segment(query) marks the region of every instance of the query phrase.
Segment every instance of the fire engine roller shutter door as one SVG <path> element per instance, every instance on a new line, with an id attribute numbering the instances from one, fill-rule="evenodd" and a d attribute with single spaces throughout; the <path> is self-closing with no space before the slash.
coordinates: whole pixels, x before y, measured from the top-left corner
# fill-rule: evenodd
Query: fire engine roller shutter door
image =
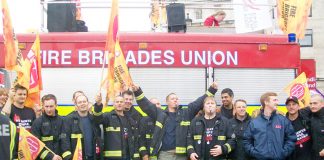
<path id="1" fill-rule="evenodd" d="M 159 99 L 164 106 L 166 104 L 165 100 L 166 96 L 170 93 L 176 93 L 179 98 L 179 103 L 182 105 L 186 105 L 205 93 L 206 87 L 205 88 L 206 82 L 206 73 L 205 68 L 130 68 L 130 72 L 132 76 L 134 83 L 139 85 L 143 89 L 145 96 L 149 99 L 154 97 Z"/>
<path id="2" fill-rule="evenodd" d="M 101 68 L 42 68 L 43 88 L 42 95 L 47 94 L 54 94 L 57 98 L 59 105 L 73 105 L 72 98 L 73 92 L 78 91 L 84 91 L 89 100 L 92 104 L 96 95 L 99 89 L 100 78 L 101 72 Z"/>
<path id="3" fill-rule="evenodd" d="M 295 78 L 295 69 L 241 69 L 243 68 L 237 69 L 222 69 L 214 68 L 214 78 L 218 80 L 219 86 L 219 91 L 216 95 L 216 99 L 219 105 L 220 103 L 221 105 L 220 94 L 223 88 L 231 88 L 234 93 L 234 100 L 239 99 L 245 99 L 249 105 L 260 105 L 260 97 L 263 93 L 271 91 L 271 92 L 275 92 L 280 95 L 278 96 L 279 100 L 279 104 L 284 104 L 288 95 L 282 90 Z"/>

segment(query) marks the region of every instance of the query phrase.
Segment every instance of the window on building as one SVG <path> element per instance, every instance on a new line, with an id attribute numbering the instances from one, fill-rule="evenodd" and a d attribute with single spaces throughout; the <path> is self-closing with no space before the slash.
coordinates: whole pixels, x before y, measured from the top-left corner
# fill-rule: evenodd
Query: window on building
<path id="1" fill-rule="evenodd" d="M 311 29 L 306 29 L 304 39 L 302 39 L 298 40 L 299 43 L 301 47 L 313 47 L 313 30 Z"/>
<path id="2" fill-rule="evenodd" d="M 195 9 L 195 15 L 196 19 L 202 19 L 202 9 Z"/>

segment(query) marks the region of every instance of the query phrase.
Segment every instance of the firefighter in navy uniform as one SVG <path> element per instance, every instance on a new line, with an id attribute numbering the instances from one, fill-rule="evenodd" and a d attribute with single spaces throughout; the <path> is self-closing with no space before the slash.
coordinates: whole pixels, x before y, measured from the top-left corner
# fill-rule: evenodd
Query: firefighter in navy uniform
<path id="1" fill-rule="evenodd" d="M 316 94 L 312 96 L 310 102 L 310 109 L 312 113 L 310 121 L 311 121 L 311 133 L 313 144 L 312 148 L 314 152 L 313 157 L 314 160 L 324 160 L 324 97 L 323 97 L 320 95 Z"/>
<path id="2" fill-rule="evenodd" d="M 155 131 L 157 133 L 161 131 L 161 128 L 155 125 L 156 122 L 150 117 L 148 116 L 145 117 L 143 117 L 140 122 L 139 131 L 140 135 L 139 136 L 139 146 L 140 144 L 139 152 L 143 160 L 151 159 L 155 159 L 158 157 L 152 156 L 151 157 L 150 148 L 154 148 L 154 144 L 152 143 L 152 139 Z M 156 98 L 151 98 L 150 101 L 151 102 L 156 105 L 157 108 L 161 109 L 161 105 L 160 101 Z M 166 118 L 166 114 L 164 117 L 158 118 L 159 121 L 160 119 L 164 122 Z"/>
<path id="3" fill-rule="evenodd" d="M 187 135 L 187 152 L 188 157 L 192 160 L 208 160 L 212 159 L 221 160 L 226 159 L 228 154 L 234 149 L 236 144 L 233 136 L 233 132 L 228 119 L 220 114 L 217 114 L 217 110 L 216 103 L 214 97 L 206 97 L 204 101 L 204 115 L 194 118 L 191 122 L 188 134 Z"/>
<path id="4" fill-rule="evenodd" d="M 0 114 L 0 147 L 0 159 L 3 160 L 11 160 L 16 158 L 18 157 L 13 157 L 14 154 L 12 153 L 17 152 L 17 148 L 15 148 L 15 140 L 17 135 L 16 132 L 16 125 L 12 122 L 10 120 L 2 111 Z"/>
<path id="5" fill-rule="evenodd" d="M 62 159 L 72 159 L 74 153 L 76 148 L 78 138 L 81 138 L 82 146 L 82 152 L 83 160 L 93 160 L 102 158 L 98 152 L 98 148 L 100 151 L 100 139 L 98 135 L 100 135 L 100 131 L 98 127 L 94 123 L 94 117 L 89 112 L 88 108 L 89 104 L 88 99 L 85 95 L 80 95 L 75 98 L 76 102 L 76 107 L 77 111 L 75 111 L 68 115 L 64 120 L 63 134 L 65 138 L 67 143 L 64 143 L 63 148 L 64 153 L 62 155 Z"/>
<path id="6" fill-rule="evenodd" d="M 239 99 L 235 101 L 234 106 L 234 113 L 235 113 L 233 118 L 229 120 L 230 126 L 232 129 L 234 133 L 233 136 L 234 137 L 236 142 L 236 146 L 234 150 L 232 151 L 228 157 L 229 159 L 236 160 L 248 160 L 251 158 L 245 153 L 243 143 L 243 137 L 244 131 L 247 127 L 251 119 L 251 118 L 247 113 L 246 111 L 247 107 L 247 103 L 246 101 L 242 99 Z"/>
<path id="7" fill-rule="evenodd" d="M 157 156 L 159 153 L 158 159 L 165 159 L 169 160 L 178 159 L 187 159 L 186 154 L 187 150 L 186 145 L 186 137 L 188 130 L 191 121 L 195 116 L 202 108 L 203 104 L 203 100 L 208 96 L 212 96 L 216 93 L 217 89 L 217 84 L 218 83 L 214 82 L 204 95 L 189 104 L 188 103 L 188 107 L 183 107 L 178 105 L 178 98 L 176 94 L 172 93 L 166 97 L 166 101 L 168 105 L 167 110 L 163 111 L 159 109 L 145 97 L 141 89 L 137 86 L 132 86 L 137 102 L 142 110 L 148 115 L 156 122 L 155 124 L 159 130 L 155 130 L 153 136 L 150 150 L 151 156 Z M 167 117 L 165 121 L 163 119 L 164 115 Z"/>
<path id="8" fill-rule="evenodd" d="M 66 142 L 62 139 L 66 137 L 62 137 L 61 132 L 62 134 L 63 124 L 63 119 L 62 117 L 58 115 L 58 113 L 56 109 L 57 105 L 57 100 L 55 96 L 51 94 L 47 95 L 43 96 L 42 101 L 44 112 L 42 116 L 38 118 L 33 122 L 32 129 L 31 133 L 35 136 L 45 144 L 48 148 L 52 150 L 55 154 L 51 152 L 44 148 L 39 155 L 40 160 L 41 159 L 52 160 L 60 160 L 63 153 L 61 144 Z"/>
<path id="9" fill-rule="evenodd" d="M 122 160 L 139 159 L 140 157 L 136 149 L 135 138 L 139 135 L 135 135 L 135 130 L 137 125 L 135 121 L 129 116 L 124 113 L 125 105 L 124 98 L 120 96 L 116 96 L 114 100 L 114 110 L 108 113 L 102 113 L 103 106 L 102 101 L 101 95 L 96 96 L 96 102 L 94 106 L 94 120 L 97 126 L 103 124 L 104 135 L 104 139 L 103 156 L 105 160 Z"/>

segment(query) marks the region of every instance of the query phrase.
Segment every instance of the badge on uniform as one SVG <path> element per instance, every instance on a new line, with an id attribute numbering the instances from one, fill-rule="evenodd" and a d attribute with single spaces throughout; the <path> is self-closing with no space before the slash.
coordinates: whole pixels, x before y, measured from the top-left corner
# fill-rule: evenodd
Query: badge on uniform
<path id="1" fill-rule="evenodd" d="M 236 138 L 236 136 L 234 132 L 231 136 L 232 139 Z"/>
<path id="2" fill-rule="evenodd" d="M 201 140 L 198 140 L 197 143 L 200 144 L 201 144 Z"/>

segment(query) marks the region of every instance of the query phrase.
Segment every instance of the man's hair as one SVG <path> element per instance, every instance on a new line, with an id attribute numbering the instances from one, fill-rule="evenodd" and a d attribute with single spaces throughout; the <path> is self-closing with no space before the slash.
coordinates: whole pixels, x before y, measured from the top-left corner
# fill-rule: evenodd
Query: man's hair
<path id="1" fill-rule="evenodd" d="M 132 91 L 128 90 L 127 90 L 123 92 L 122 91 L 122 96 L 126 95 L 130 95 L 134 97 L 134 93 Z"/>
<path id="2" fill-rule="evenodd" d="M 1 86 L 0 91 L 0 95 L 7 95 L 8 97 L 8 90 L 6 88 L 2 88 Z"/>
<path id="3" fill-rule="evenodd" d="M 264 106 L 265 108 L 265 101 L 269 101 L 270 100 L 270 96 L 277 96 L 277 94 L 273 92 L 267 92 L 263 94 L 260 98 L 260 102 L 263 108 Z"/>
<path id="4" fill-rule="evenodd" d="M 169 97 L 172 95 L 177 95 L 174 93 L 169 93 L 166 97 L 166 101 L 168 101 Z"/>
<path id="5" fill-rule="evenodd" d="M 23 86 L 19 84 L 18 84 L 14 86 L 14 89 L 15 91 L 20 90 L 26 90 L 27 91 L 27 95 L 28 95 L 28 91 L 27 88 L 26 88 Z"/>
<path id="6" fill-rule="evenodd" d="M 232 89 L 228 88 L 226 88 L 222 90 L 221 94 L 223 94 L 227 93 L 230 97 L 234 97 L 234 93 L 233 93 Z"/>
<path id="7" fill-rule="evenodd" d="M 213 100 L 215 103 L 217 107 L 217 103 L 214 97 L 212 96 L 208 96 L 204 99 L 203 104 L 205 104 L 205 102 L 209 100 Z"/>
<path id="8" fill-rule="evenodd" d="M 83 95 L 80 95 L 76 97 L 75 98 L 75 103 L 77 103 L 77 99 L 82 96 L 84 96 L 89 103 L 88 97 L 86 95 L 82 94 Z"/>
<path id="9" fill-rule="evenodd" d="M 226 13 L 225 12 L 221 10 L 221 11 L 216 12 L 216 15 L 226 15 Z"/>
<path id="10" fill-rule="evenodd" d="M 312 98 L 316 98 L 317 96 L 320 100 L 320 102 L 324 102 L 324 97 L 322 95 L 318 94 L 315 94 L 310 97 Z"/>
<path id="11" fill-rule="evenodd" d="M 242 99 L 237 99 L 234 103 L 234 105 L 235 107 L 238 102 L 242 102 L 246 104 L 247 104 L 246 100 Z"/>
<path id="12" fill-rule="evenodd" d="M 76 99 L 76 95 L 77 93 L 81 93 L 81 94 L 85 95 L 84 92 L 79 90 L 80 91 L 75 91 L 73 94 L 73 99 Z"/>
<path id="13" fill-rule="evenodd" d="M 51 94 L 46 94 L 48 95 L 44 95 L 41 100 L 44 105 L 44 102 L 50 100 L 54 100 L 55 104 L 57 104 L 57 99 L 55 95 Z"/>

